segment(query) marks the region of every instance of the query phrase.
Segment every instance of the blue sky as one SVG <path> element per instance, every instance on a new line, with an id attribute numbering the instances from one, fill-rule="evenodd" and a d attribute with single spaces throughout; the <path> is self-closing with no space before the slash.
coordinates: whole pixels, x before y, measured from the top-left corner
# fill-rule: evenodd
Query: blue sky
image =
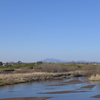
<path id="1" fill-rule="evenodd" d="M 9 61 L 16 61 L 20 60 L 24 62 L 33 62 L 42 60 L 46 58 L 55 58 L 68 61 L 76 61 L 80 60 L 91 61 L 100 61 L 100 44 L 99 46 L 100 40 L 100 0 L 0 0 L 0 53 L 0 61 L 6 62 Z"/>

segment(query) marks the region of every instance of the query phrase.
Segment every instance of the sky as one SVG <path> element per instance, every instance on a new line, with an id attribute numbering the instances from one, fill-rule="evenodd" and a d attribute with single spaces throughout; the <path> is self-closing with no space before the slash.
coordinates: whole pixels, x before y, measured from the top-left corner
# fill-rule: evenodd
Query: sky
<path id="1" fill-rule="evenodd" d="M 81 60 L 90 61 L 95 61 L 100 62 L 100 9 L 100 0 L 0 0 L 0 61 L 5 62 L 13 61 L 16 62 L 20 60 L 20 61 L 25 62 L 34 62 L 43 60 L 46 58 L 54 58 L 62 60 L 71 61 L 77 61 Z"/>

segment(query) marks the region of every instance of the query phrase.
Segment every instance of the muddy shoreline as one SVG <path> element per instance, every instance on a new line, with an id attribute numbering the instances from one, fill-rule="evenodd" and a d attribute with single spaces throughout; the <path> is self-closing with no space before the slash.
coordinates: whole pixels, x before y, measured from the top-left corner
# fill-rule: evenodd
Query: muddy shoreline
<path id="1" fill-rule="evenodd" d="M 12 98 L 0 99 L 1 100 L 43 100 L 51 98 L 52 97 L 42 97 L 38 98 L 34 97 L 27 97 L 23 98 Z"/>

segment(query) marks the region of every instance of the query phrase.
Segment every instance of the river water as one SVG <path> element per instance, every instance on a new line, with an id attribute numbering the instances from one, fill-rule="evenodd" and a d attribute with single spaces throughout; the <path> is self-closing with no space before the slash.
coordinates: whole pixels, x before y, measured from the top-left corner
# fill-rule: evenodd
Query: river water
<path id="1" fill-rule="evenodd" d="M 63 100 L 61 99 L 66 100 L 95 100 L 100 99 L 100 98 L 92 98 L 92 96 L 99 95 L 100 93 L 100 83 L 94 82 L 96 83 L 91 83 L 87 81 L 87 79 L 83 77 L 81 77 L 77 78 L 66 79 L 60 80 L 56 80 L 41 82 L 28 83 L 16 85 L 7 86 L 3 87 L 0 87 L 0 99 L 7 98 L 11 98 L 26 97 L 53 97 L 47 100 Z M 54 92 L 56 91 L 84 91 L 86 92 L 72 93 L 67 93 L 51 94 L 45 94 L 43 93 L 50 92 Z M 70 84 L 63 83 L 66 82 L 71 80 L 80 80 L 84 83 Z M 92 88 L 82 88 L 80 87 L 86 86 L 88 85 L 96 85 Z"/>

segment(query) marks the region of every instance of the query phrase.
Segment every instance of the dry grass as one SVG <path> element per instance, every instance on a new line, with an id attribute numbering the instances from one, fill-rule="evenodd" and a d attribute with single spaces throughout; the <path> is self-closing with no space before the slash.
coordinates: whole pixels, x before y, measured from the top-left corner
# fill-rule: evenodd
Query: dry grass
<path id="1" fill-rule="evenodd" d="M 58 77 L 63 78 L 64 76 L 68 77 L 69 74 L 67 73 L 54 73 L 40 72 L 35 72 L 31 73 L 19 73 L 5 74 L 0 74 L 0 85 L 2 86 L 3 85 L 7 85 L 21 83 L 35 81 L 39 81 L 44 80 L 55 79 L 53 78 Z"/>
<path id="2" fill-rule="evenodd" d="M 94 75 L 93 75 L 88 79 L 91 81 L 100 81 L 100 75 L 98 74 Z"/>

